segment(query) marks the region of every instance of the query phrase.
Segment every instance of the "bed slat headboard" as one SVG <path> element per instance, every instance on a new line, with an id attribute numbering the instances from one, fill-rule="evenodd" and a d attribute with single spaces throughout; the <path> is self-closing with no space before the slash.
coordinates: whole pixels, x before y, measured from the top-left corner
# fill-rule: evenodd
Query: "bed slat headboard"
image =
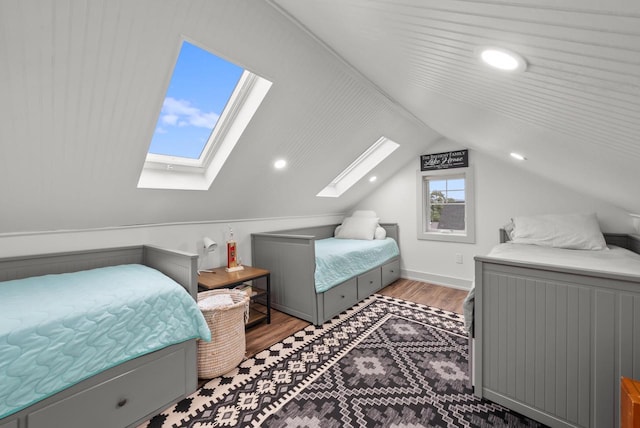
<path id="1" fill-rule="evenodd" d="M 0 281 L 4 281 L 42 275 L 72 272 L 120 264 L 143 263 L 143 247 L 139 246 L 105 249 L 67 252 L 22 256 L 5 258 L 0 259 Z"/>
<path id="2" fill-rule="evenodd" d="M 195 299 L 197 294 L 197 255 L 173 250 L 168 250 L 152 246 L 138 245 L 139 246 L 122 247 L 44 254 L 0 258 L 0 281 L 6 281 L 50 274 L 56 274 L 74 272 L 116 265 L 133 264 L 143 264 L 158 270 L 173 279 L 184 287 Z"/>
<path id="3" fill-rule="evenodd" d="M 270 234 L 277 235 L 305 236 L 311 239 L 326 239 L 334 236 L 334 231 L 339 224 L 331 224 L 333 225 L 328 225 L 309 227 L 293 229 L 264 233 L 265 236 Z M 397 223 L 380 223 L 380 226 L 386 230 L 388 237 L 393 238 L 399 245 L 399 229 Z"/>
<path id="4" fill-rule="evenodd" d="M 505 229 L 501 228 L 500 230 L 499 228 L 499 242 L 501 243 L 505 243 L 511 240 L 508 234 Z"/>
<path id="5" fill-rule="evenodd" d="M 387 236 L 394 239 L 398 245 L 400 245 L 399 240 L 399 228 L 397 223 L 381 223 L 380 226 L 382 227 L 386 230 Z"/>

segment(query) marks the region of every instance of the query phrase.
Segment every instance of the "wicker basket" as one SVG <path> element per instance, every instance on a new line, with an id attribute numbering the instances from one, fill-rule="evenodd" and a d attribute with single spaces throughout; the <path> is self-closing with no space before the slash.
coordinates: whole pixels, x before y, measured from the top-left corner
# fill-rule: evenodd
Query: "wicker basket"
<path id="1" fill-rule="evenodd" d="M 198 377 L 207 379 L 216 377 L 231 371 L 243 360 L 246 348 L 245 335 L 245 324 L 248 318 L 250 297 L 244 292 L 239 290 L 221 289 L 198 293 L 198 301 L 216 294 L 228 294 L 233 301 L 234 305 L 208 310 L 201 310 L 211 331 L 211 342 L 198 340 Z"/>

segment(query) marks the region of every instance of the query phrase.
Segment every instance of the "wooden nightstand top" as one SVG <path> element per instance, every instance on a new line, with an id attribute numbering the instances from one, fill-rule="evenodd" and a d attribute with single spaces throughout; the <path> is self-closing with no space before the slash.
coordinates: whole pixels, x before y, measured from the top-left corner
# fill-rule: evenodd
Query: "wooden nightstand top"
<path id="1" fill-rule="evenodd" d="M 223 267 L 212 269 L 212 272 L 201 272 L 198 277 L 198 285 L 203 288 L 212 289 L 222 288 L 237 284 L 241 284 L 242 282 L 270 275 L 269 270 L 244 265 L 244 269 L 236 272 L 226 272 L 225 268 Z"/>

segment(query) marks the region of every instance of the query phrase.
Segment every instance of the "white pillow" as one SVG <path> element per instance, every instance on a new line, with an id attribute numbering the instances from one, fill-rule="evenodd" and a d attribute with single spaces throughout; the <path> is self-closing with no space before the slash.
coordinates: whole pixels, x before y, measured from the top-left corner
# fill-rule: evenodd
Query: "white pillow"
<path id="1" fill-rule="evenodd" d="M 591 250 L 599 250 L 606 249 L 606 243 L 601 231 L 595 213 L 587 214 L 545 215 L 526 217 L 517 217 L 513 219 L 514 227 L 512 238 L 512 243 L 530 244 L 560 248 Z"/>
<path id="2" fill-rule="evenodd" d="M 364 217 L 348 217 L 343 220 L 341 227 L 336 228 L 336 232 L 335 237 L 341 239 L 355 239 L 372 240 L 374 237 L 375 231 L 378 224 L 378 218 Z"/>
<path id="3" fill-rule="evenodd" d="M 353 212 L 352 217 L 377 217 L 377 214 L 374 212 L 376 211 L 368 210 L 359 210 Z"/>
<path id="4" fill-rule="evenodd" d="M 381 240 L 386 238 L 386 229 L 380 226 L 377 226 L 374 233 L 374 239 L 377 240 Z"/>
<path id="5" fill-rule="evenodd" d="M 503 228 L 507 234 L 510 240 L 513 238 L 514 224 L 513 219 L 511 219 L 510 222 L 503 226 Z"/>

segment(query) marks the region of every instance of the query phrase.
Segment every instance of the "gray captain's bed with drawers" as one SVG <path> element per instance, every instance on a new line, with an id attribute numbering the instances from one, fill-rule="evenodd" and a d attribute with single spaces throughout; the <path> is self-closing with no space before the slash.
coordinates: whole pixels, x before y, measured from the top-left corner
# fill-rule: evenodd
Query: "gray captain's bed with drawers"
<path id="1" fill-rule="evenodd" d="M 196 390 L 197 386 L 197 358 L 196 335 L 208 339 L 209 331 L 195 303 L 197 288 L 197 255 L 140 245 L 127 247 L 6 258 L 0 259 L 0 295 L 5 304 L 0 315 L 0 428 L 112 428 L 133 427 Z M 86 311 L 50 327 L 47 323 L 71 307 L 71 313 L 86 305 Z M 144 293 L 138 290 L 137 283 L 144 283 L 153 297 L 148 301 L 135 301 Z M 32 312 L 18 311 L 6 302 L 26 302 Z M 86 374 L 74 365 L 76 361 L 100 371 Z M 165 320 L 162 328 L 148 328 L 156 317 Z M 103 355 L 114 358 L 101 368 L 97 366 Z M 113 296 L 114 304 L 103 311 L 102 307 L 109 296 Z M 28 346 L 40 341 L 43 348 L 34 350 Z M 130 350 L 132 356 L 125 361 L 118 361 Z M 102 332 L 103 326 L 114 324 L 113 329 Z M 56 294 L 63 295 L 62 302 L 55 303 Z M 154 345 L 154 350 L 141 350 L 146 345 Z M 148 313 L 139 309 L 140 305 L 148 306 Z M 125 340 L 129 336 L 137 338 L 130 343 Z M 34 391 L 27 391 L 29 385 L 35 385 Z M 19 290 L 30 290 L 26 296 Z M 71 330 L 77 323 L 83 327 Z M 83 340 L 87 345 L 75 345 Z M 60 353 L 62 359 L 54 359 Z"/>
<path id="2" fill-rule="evenodd" d="M 252 265 L 270 270 L 271 274 L 271 303 L 273 308 L 317 325 L 320 325 L 399 278 L 400 274 L 400 259 L 398 247 L 398 224 L 382 223 L 378 226 L 386 232 L 386 240 L 395 246 L 395 253 L 387 253 L 373 265 L 352 272 L 329 287 L 319 287 L 316 280 L 316 264 L 322 260 L 316 260 L 318 244 L 324 244 L 329 239 L 333 239 L 337 224 L 272 232 L 252 234 Z M 344 263 L 336 272 L 352 267 L 348 263 Z M 335 239 L 335 243 L 340 244 L 341 239 Z M 369 241 L 375 245 L 376 240 Z"/>
<path id="3" fill-rule="evenodd" d="M 597 251 L 588 251 L 512 243 L 510 233 L 500 230 L 500 243 L 487 256 L 475 257 L 475 293 L 473 379 L 475 394 L 503 405 L 552 427 L 619 427 L 620 376 L 640 379 L 640 249 L 640 236 L 624 234 L 602 234 L 608 248 Z"/>

